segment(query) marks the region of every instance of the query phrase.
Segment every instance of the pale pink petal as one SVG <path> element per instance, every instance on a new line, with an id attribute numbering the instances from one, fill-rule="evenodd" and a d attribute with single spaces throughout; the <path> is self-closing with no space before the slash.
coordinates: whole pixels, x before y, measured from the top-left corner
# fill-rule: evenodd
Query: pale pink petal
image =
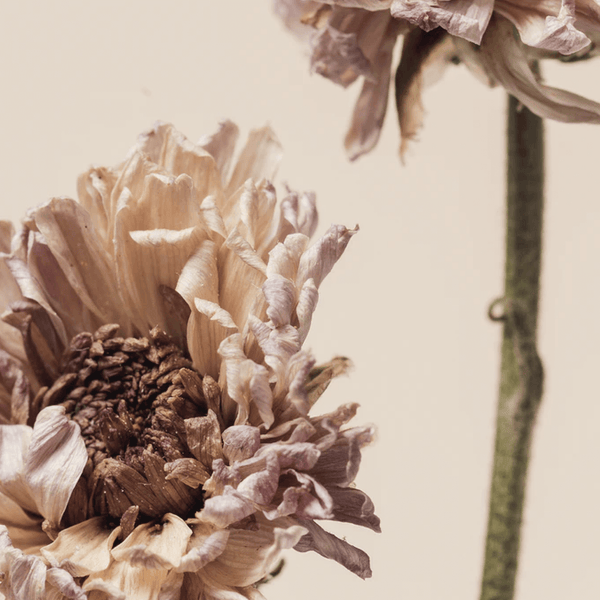
<path id="1" fill-rule="evenodd" d="M 223 454 L 230 464 L 247 459 L 253 456 L 260 446 L 260 432 L 258 428 L 246 425 L 228 427 L 222 434 L 223 442 Z"/>
<path id="2" fill-rule="evenodd" d="M 48 584 L 56 588 L 59 593 L 69 600 L 87 600 L 87 596 L 69 573 L 61 568 L 49 568 L 46 574 L 46 579 Z"/>
<path id="3" fill-rule="evenodd" d="M 581 31 L 576 28 L 576 0 L 562 0 L 559 13 L 545 15 L 546 10 L 533 10 L 506 2 L 498 2 L 497 12 L 511 21 L 516 27 L 523 42 L 529 46 L 540 48 L 551 51 L 556 51 L 566 55 L 577 52 L 590 45 L 590 39 Z"/>
<path id="4" fill-rule="evenodd" d="M 323 280 L 343 253 L 352 236 L 358 232 L 358 227 L 354 229 L 350 230 L 343 226 L 339 225 L 332 225 L 322 238 L 305 252 L 301 259 L 296 280 L 296 286 L 301 287 L 310 277 L 314 282 L 317 289 Z"/>
<path id="5" fill-rule="evenodd" d="M 573 93 L 541 84 L 531 69 L 525 47 L 513 34 L 512 24 L 501 17 L 496 17 L 491 20 L 479 54 L 481 62 L 488 72 L 511 94 L 517 98 L 533 112 L 539 116 L 565 122 L 580 122 L 600 124 L 600 104 Z"/>
<path id="6" fill-rule="evenodd" d="M 8 588 L 7 600 L 45 600 L 46 573 L 46 566 L 39 557 L 25 555 L 21 551 L 14 549 L 10 549 L 5 551 L 6 568 L 5 579 L 2 584 Z"/>
<path id="7" fill-rule="evenodd" d="M 314 551 L 323 556 L 334 560 L 342 565 L 363 579 L 371 577 L 372 573 L 369 558 L 367 554 L 361 550 L 327 532 L 314 522 L 310 520 L 305 520 L 299 519 L 299 523 L 309 531 L 296 545 L 294 549 L 301 552 Z"/>
<path id="8" fill-rule="evenodd" d="M 494 9 L 495 0 L 455 0 L 438 2 L 434 0 L 393 0 L 391 9 L 392 16 L 398 19 L 402 19 L 427 31 L 431 30 L 438 26 L 442 27 L 451 34 L 477 44 L 480 43 Z"/>
<path id="9" fill-rule="evenodd" d="M 25 479 L 40 513 L 48 522 L 51 530 L 57 530 L 61 519 L 72 492 L 84 469 L 88 456 L 78 425 L 66 417 L 64 406 L 50 406 L 40 412 L 35 422 L 25 466 Z"/>
<path id="10" fill-rule="evenodd" d="M 364 80 L 363 86 L 354 108 L 349 129 L 344 140 L 344 145 L 350 160 L 355 160 L 373 149 L 378 142 L 386 113 L 389 93 L 393 52 L 398 35 L 399 27 L 397 21 L 391 20 L 386 31 L 381 39 L 381 43 L 373 62 L 373 72 L 371 77 Z"/>
<path id="11" fill-rule="evenodd" d="M 196 572 L 215 559 L 225 550 L 230 534 L 230 530 L 217 529 L 205 522 L 198 521 L 197 523 L 189 525 L 192 529 L 192 536 L 189 541 L 187 553 L 182 557 L 181 562 L 177 570 L 179 572 Z"/>
<path id="12" fill-rule="evenodd" d="M 281 203 L 280 210 L 280 219 L 279 230 L 277 236 L 277 240 L 287 244 L 289 237 L 293 234 L 303 234 L 308 238 L 312 236 L 316 230 L 318 223 L 318 212 L 316 206 L 316 196 L 314 192 L 306 192 L 299 194 L 291 190 Z"/>

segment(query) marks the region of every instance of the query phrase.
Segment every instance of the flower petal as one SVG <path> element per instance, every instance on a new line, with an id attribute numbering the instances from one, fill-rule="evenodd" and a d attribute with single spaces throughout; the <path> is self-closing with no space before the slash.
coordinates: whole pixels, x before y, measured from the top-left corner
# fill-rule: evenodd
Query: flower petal
<path id="1" fill-rule="evenodd" d="M 294 547 L 300 539 L 307 532 L 305 528 L 295 525 L 285 528 L 277 527 L 276 522 L 269 522 L 262 518 L 256 531 L 237 529 L 232 529 L 225 550 L 216 559 L 205 566 L 203 574 L 215 581 L 229 586 L 240 587 L 250 586 L 264 577 L 272 568 L 282 550 Z"/>
<path id="2" fill-rule="evenodd" d="M 93 572 L 105 570 L 111 562 L 111 549 L 120 531 L 119 528 L 111 529 L 106 529 L 104 517 L 95 517 L 61 531 L 55 541 L 41 549 L 41 554 L 53 566 L 64 570 L 74 577 L 86 576 Z"/>
<path id="3" fill-rule="evenodd" d="M 64 406 L 50 406 L 40 412 L 35 422 L 25 466 L 25 478 L 39 512 L 48 522 L 51 529 L 58 530 L 60 521 L 68 503 L 71 493 L 80 477 L 88 458 L 86 449 L 78 425 L 66 417 Z"/>
<path id="4" fill-rule="evenodd" d="M 371 577 L 372 575 L 369 558 L 367 554 L 361 550 L 327 532 L 314 522 L 310 520 L 305 520 L 299 519 L 298 522 L 310 532 L 304 536 L 296 545 L 294 549 L 300 552 L 314 551 L 323 556 L 334 560 L 342 565 L 363 579 Z"/>
<path id="5" fill-rule="evenodd" d="M 434 0 L 394 0 L 391 7 L 391 15 L 398 19 L 402 19 L 427 31 L 431 30 L 438 26 L 442 27 L 451 34 L 477 44 L 480 43 L 494 9 L 495 0 L 458 0 L 446 1 L 439 3 Z"/>
<path id="6" fill-rule="evenodd" d="M 512 23 L 496 15 L 491 21 L 483 41 L 479 55 L 484 68 L 511 94 L 517 98 L 537 115 L 563 122 L 582 122 L 600 124 L 600 104 L 573 93 L 541 84 L 536 76 L 531 70 L 525 48 L 521 42 L 514 37 Z"/>
<path id="7" fill-rule="evenodd" d="M 149 570 L 173 569 L 178 567 L 186 550 L 188 541 L 193 533 L 181 518 L 168 512 L 163 518 L 160 525 L 149 523 L 140 525 L 119 545 L 112 550 L 113 557 L 118 561 L 126 561 L 133 567 L 139 566 Z"/>

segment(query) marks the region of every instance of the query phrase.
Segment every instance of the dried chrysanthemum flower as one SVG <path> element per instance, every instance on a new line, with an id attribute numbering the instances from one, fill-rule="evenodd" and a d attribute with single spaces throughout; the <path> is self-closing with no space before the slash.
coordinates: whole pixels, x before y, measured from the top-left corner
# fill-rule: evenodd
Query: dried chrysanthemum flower
<path id="1" fill-rule="evenodd" d="M 320 285 L 356 231 L 333 225 L 316 244 L 308 246 L 318 220 L 313 195 L 289 192 L 279 206 L 271 182 L 282 150 L 269 128 L 254 131 L 230 170 L 237 128 L 227 121 L 215 135 L 194 145 L 169 125 L 158 125 L 144 136 L 118 168 L 92 168 L 78 180 L 79 202 L 59 197 L 31 211 L 17 235 L 6 221 L 0 226 L 0 424 L 0 596 L 12 599 L 225 599 L 262 597 L 254 586 L 271 570 L 282 549 L 311 550 L 338 561 L 363 578 L 371 575 L 367 554 L 327 532 L 316 521 L 338 520 L 380 530 L 370 499 L 352 485 L 359 465 L 361 448 L 372 440 L 372 427 L 345 427 L 358 406 L 350 403 L 327 415 L 311 416 L 308 411 L 333 378 L 346 370 L 348 360 L 339 358 L 317 369 L 302 345 L 308 332 Z"/>
<path id="2" fill-rule="evenodd" d="M 580 60 L 598 54 L 597 45 L 600 40 L 600 5 L 594 0 L 328 0 L 320 2 L 309 0 L 275 0 L 275 9 L 291 29 L 306 36 L 311 42 L 311 69 L 345 87 L 362 76 L 364 81 L 345 141 L 345 146 L 350 158 L 355 159 L 371 150 L 377 143 L 386 112 L 395 42 L 403 36 L 401 59 L 395 74 L 396 101 L 401 135 L 401 156 L 420 128 L 423 120 L 422 87 L 437 80 L 447 64 L 464 62 L 471 71 L 490 86 L 500 85 L 538 115 L 565 122 L 600 123 L 600 104 L 570 92 L 544 85 L 534 66 L 537 59 Z"/>

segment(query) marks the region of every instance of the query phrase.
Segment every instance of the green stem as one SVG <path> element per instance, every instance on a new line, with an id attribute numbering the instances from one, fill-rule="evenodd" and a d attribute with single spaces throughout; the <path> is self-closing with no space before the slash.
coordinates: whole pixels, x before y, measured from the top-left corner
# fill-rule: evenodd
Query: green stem
<path id="1" fill-rule="evenodd" d="M 509 96 L 507 144 L 508 148 L 505 296 L 490 307 L 491 318 L 503 321 L 502 358 L 494 461 L 491 486 L 489 515 L 481 593 L 480 600 L 513 600 L 514 594 L 530 444 L 537 411 L 542 397 L 543 371 L 536 347 L 536 338 L 541 260 L 544 174 L 543 169 L 543 121 L 520 104 L 515 98 Z M 493 315 L 496 304 L 503 306 L 503 315 L 499 317 Z"/>

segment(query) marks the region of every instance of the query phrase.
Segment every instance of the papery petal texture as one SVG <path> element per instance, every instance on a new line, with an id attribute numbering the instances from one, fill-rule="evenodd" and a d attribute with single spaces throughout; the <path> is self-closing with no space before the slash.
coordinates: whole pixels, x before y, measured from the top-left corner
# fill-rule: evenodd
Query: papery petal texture
<path id="1" fill-rule="evenodd" d="M 580 59 L 594 56 L 600 31 L 600 7 L 595 0 L 389 0 L 324 0 L 317 2 L 302 0 L 274 0 L 275 10 L 297 36 L 309 42 L 311 70 L 345 87 L 362 78 L 363 84 L 354 109 L 345 142 L 348 157 L 353 160 L 370 151 L 377 143 L 386 113 L 389 88 L 395 68 L 394 85 L 401 140 L 399 156 L 404 157 L 410 140 L 415 139 L 422 126 L 424 111 L 421 99 L 423 89 L 437 80 L 448 65 L 463 63 L 481 79 L 492 86 L 499 84 L 539 116 L 566 122 L 597 123 L 598 104 L 570 92 L 542 85 L 538 75 L 530 71 L 531 62 L 541 59 Z M 393 50 L 398 37 L 404 37 L 400 63 L 393 68 Z M 503 29 L 505 38 L 499 41 L 498 28 Z"/>
<path id="2" fill-rule="evenodd" d="M 257 589 L 287 549 L 311 550 L 338 561 L 363 578 L 370 573 L 366 555 L 311 524 L 316 520 L 352 523 L 379 531 L 370 497 L 353 487 L 362 449 L 372 438 L 370 427 L 345 427 L 357 409 L 343 407 L 331 415 L 312 416 L 313 405 L 334 378 L 346 372 L 349 360 L 340 358 L 315 369 L 316 359 L 303 347 L 323 283 L 358 230 L 334 224 L 314 243 L 310 241 L 318 226 L 315 193 L 286 190 L 280 204 L 272 181 L 282 156 L 281 144 L 268 126 L 252 131 L 245 146 L 236 154 L 237 126 L 226 120 L 215 133 L 194 144 L 169 124 L 159 123 L 143 135 L 119 166 L 89 168 L 78 180 L 79 201 L 59 197 L 29 211 L 19 231 L 0 221 L 0 306 L 3 312 L 0 335 L 0 597 L 18 600 L 262 599 Z M 378 53 L 381 48 L 368 44 L 360 50 L 364 58 L 339 63 L 344 72 Z M 388 28 L 390 16 L 367 11 L 370 32 Z"/>

